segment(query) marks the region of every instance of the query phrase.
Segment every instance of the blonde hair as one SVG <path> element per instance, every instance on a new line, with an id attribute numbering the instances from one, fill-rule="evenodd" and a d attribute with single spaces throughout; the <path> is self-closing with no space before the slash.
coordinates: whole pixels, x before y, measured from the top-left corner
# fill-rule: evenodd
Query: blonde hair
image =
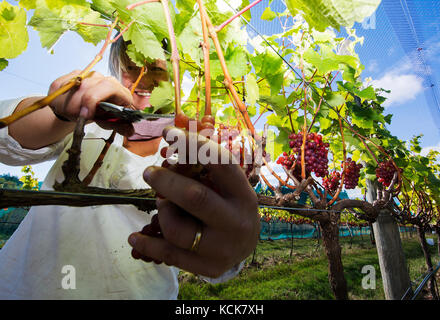
<path id="1" fill-rule="evenodd" d="M 122 80 L 122 76 L 123 72 L 128 72 L 128 67 L 131 61 L 126 52 L 128 44 L 131 42 L 124 41 L 123 37 L 119 37 L 117 41 L 113 42 L 110 48 L 109 59 L 109 64 L 108 66 L 110 74 L 116 78 L 120 81 Z M 165 37 L 162 41 L 162 47 L 165 53 L 169 53 L 167 50 L 168 42 Z"/>
<path id="2" fill-rule="evenodd" d="M 110 50 L 109 59 L 109 66 L 108 64 L 110 74 L 116 78 L 120 81 L 122 80 L 122 73 L 127 71 L 127 67 L 131 61 L 126 52 L 127 48 L 127 42 L 123 40 L 120 36 L 117 41 L 112 43 Z"/>

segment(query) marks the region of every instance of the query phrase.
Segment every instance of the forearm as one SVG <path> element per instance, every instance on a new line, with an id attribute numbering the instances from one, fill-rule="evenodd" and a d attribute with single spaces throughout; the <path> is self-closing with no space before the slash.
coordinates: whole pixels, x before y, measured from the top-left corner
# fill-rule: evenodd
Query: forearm
<path id="1" fill-rule="evenodd" d="M 50 107 L 47 106 L 24 117 L 9 125 L 8 130 L 9 135 L 17 141 L 23 148 L 35 150 L 55 143 L 61 140 L 75 129 L 75 122 L 66 122 L 58 119 L 54 114 Z M 26 98 L 19 103 L 14 112 L 24 109 L 29 106 L 42 97 L 33 97 L 31 98 Z"/>

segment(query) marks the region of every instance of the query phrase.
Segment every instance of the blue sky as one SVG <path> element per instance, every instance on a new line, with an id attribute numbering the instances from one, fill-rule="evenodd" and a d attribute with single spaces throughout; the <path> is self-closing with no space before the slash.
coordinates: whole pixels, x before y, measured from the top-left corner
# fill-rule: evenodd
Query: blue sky
<path id="1" fill-rule="evenodd" d="M 372 77 L 374 85 L 381 86 L 387 89 L 392 89 L 386 112 L 393 114 L 392 124 L 389 128 L 393 134 L 404 140 L 410 140 L 414 135 L 423 134 L 422 147 L 429 148 L 434 147 L 440 149 L 440 139 L 439 130 L 434 120 L 427 102 L 426 97 L 430 97 L 430 89 L 421 77 L 420 66 L 414 64 L 414 60 L 408 58 L 404 49 L 399 42 L 387 14 L 390 9 L 390 1 L 401 2 L 396 0 L 386 0 L 379 7 L 375 14 L 375 19 L 368 21 L 374 28 L 365 28 L 366 24 L 356 24 L 357 34 L 365 37 L 364 44 L 357 46 L 357 51 L 365 67 L 363 78 Z M 82 69 L 92 60 L 99 49 L 93 45 L 84 43 L 80 37 L 71 32 L 64 35 L 54 48 L 54 55 L 41 48 L 36 31 L 30 31 L 30 40 L 27 50 L 19 57 L 10 61 L 9 65 L 4 71 L 0 72 L 0 100 L 28 95 L 41 94 L 45 95 L 51 82 L 59 76 L 70 72 L 75 69 Z M 417 26 L 424 39 L 423 46 L 423 54 L 430 67 L 429 71 L 433 76 L 440 68 L 440 39 L 439 2 L 424 0 L 408 0 L 414 12 L 422 18 Z M 257 18 L 261 15 L 269 0 L 265 0 L 252 9 L 253 18 L 252 23 L 261 33 L 268 34 L 274 31 L 276 27 L 265 22 L 259 22 Z M 49 162 L 32 166 L 38 178 L 42 181 L 53 162 Z M 14 175 L 21 176 L 20 167 L 11 167 L 0 164 L 0 174 L 9 172 Z M 95 70 L 107 75 L 107 54 L 102 61 L 96 66 Z M 283 7 L 279 0 L 275 0 L 271 6 L 273 10 Z M 15 1 L 8 0 L 15 5 Z"/>

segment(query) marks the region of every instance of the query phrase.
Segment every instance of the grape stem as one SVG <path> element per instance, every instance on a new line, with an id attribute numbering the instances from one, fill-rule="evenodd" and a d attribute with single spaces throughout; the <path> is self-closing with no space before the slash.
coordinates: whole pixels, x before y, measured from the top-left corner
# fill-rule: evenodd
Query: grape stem
<path id="1" fill-rule="evenodd" d="M 160 2 L 160 0 L 146 0 L 142 1 L 135 3 L 132 4 L 127 6 L 126 9 L 128 10 L 132 10 L 137 7 L 141 5 L 148 4 L 146 3 Z"/>
<path id="2" fill-rule="evenodd" d="M 341 117 L 338 117 L 339 124 L 341 135 L 342 142 L 343 146 L 343 161 L 342 170 L 341 181 L 335 194 L 328 204 L 326 205 L 330 206 L 337 200 L 344 184 L 345 177 L 346 173 L 346 149 L 345 138 L 343 132 L 343 128 L 342 124 Z"/>
<path id="3" fill-rule="evenodd" d="M 220 43 L 218 39 L 216 31 L 207 13 L 202 1 L 199 2 L 199 9 L 201 13 L 205 18 L 210 36 L 214 43 L 224 76 L 224 83 L 231 93 L 231 94 L 237 105 L 240 112 L 243 116 L 245 123 L 246 127 L 251 131 L 252 136 L 256 135 L 255 134 L 255 129 L 253 126 L 247 111 L 246 107 L 239 97 L 234 87 L 232 79 L 229 73 L 221 47 Z"/>
<path id="4" fill-rule="evenodd" d="M 203 43 L 201 43 L 202 48 L 204 57 L 204 65 L 205 87 L 205 106 L 204 115 L 211 115 L 211 85 L 210 64 L 210 60 L 209 53 L 210 49 L 209 38 L 209 34 L 205 15 L 203 15 L 201 10 L 199 10 L 201 19 L 202 27 L 203 39 Z M 201 0 L 197 0 L 199 7 L 201 7 Z"/>
<path id="5" fill-rule="evenodd" d="M 181 105 L 181 99 L 180 76 L 180 72 L 179 61 L 180 59 L 177 47 L 176 37 L 175 34 L 168 3 L 168 0 L 161 0 L 163 7 L 167 24 L 168 29 L 171 43 L 171 50 L 172 48 L 171 56 L 171 60 L 173 67 L 174 84 L 175 94 L 175 99 L 176 115 L 182 114 Z"/>
<path id="6" fill-rule="evenodd" d="M 229 24 L 238 17 L 239 17 L 246 12 L 256 5 L 262 1 L 263 0 L 257 0 L 255 1 L 244 8 L 235 14 L 230 18 L 224 22 L 220 25 L 215 28 L 215 30 L 217 33 L 221 31 L 223 28 Z"/>

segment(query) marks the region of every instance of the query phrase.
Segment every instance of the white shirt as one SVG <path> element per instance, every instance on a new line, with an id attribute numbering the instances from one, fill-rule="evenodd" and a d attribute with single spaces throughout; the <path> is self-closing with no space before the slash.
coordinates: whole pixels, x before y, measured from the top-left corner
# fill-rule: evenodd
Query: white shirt
<path id="1" fill-rule="evenodd" d="M 149 223 L 154 212 L 148 214 L 131 205 L 108 205 L 79 208 L 64 206 L 38 206 L 32 207 L 18 228 L 0 251 L 0 299 L 176 299 L 178 292 L 178 275 L 179 269 L 161 264 L 149 263 L 131 258 L 131 247 L 126 240 L 132 232 L 140 231 L 144 225 Z M 144 189 L 149 187 L 142 177 L 145 168 L 152 165 L 160 165 L 163 160 L 159 152 L 152 156 L 142 157 L 132 153 L 123 147 L 123 137 L 117 134 L 101 166 L 90 185 L 104 188 L 121 189 Z M 61 167 L 67 156 L 67 151 L 72 141 L 72 134 L 56 144 L 37 150 L 23 149 L 18 142 L 8 135 L 8 129 L 0 129 L 0 162 L 11 165 L 27 165 L 58 158 L 43 182 L 42 190 L 51 190 L 55 181 L 62 182 L 64 178 Z M 83 179 L 92 167 L 104 145 L 104 141 L 95 138 L 106 138 L 112 133 L 92 123 L 85 126 L 85 135 L 82 145 L 80 179 Z M 0 102 L 0 118 L 12 114 L 18 104 L 23 98 Z M 243 262 L 238 269 L 232 270 L 220 278 L 210 280 L 215 283 L 228 280 L 237 274 L 242 267 Z M 159 150 L 166 145 L 166 141 L 162 140 Z"/>

